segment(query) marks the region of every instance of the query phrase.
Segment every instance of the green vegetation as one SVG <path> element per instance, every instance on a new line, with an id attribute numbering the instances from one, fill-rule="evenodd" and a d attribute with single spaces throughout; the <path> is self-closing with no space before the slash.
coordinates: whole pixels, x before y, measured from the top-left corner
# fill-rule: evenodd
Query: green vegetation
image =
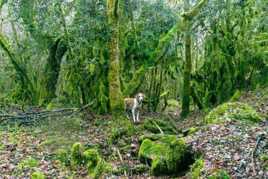
<path id="1" fill-rule="evenodd" d="M 248 161 L 241 152 L 247 153 L 256 145 L 256 171 L 258 176 L 247 176 L 252 169 L 245 168 L 244 178 L 262 178 L 261 174 L 267 169 L 267 147 L 262 136 L 267 136 L 268 102 L 268 0 L 262 0 L 34 0 L 0 0 L 0 176 L 6 178 L 32 178 L 36 179 L 49 178 L 100 178 L 107 174 L 129 177 L 148 177 L 152 175 L 201 178 L 211 175 L 210 178 L 233 178 L 238 171 L 230 170 L 229 159 L 236 167 L 238 161 Z M 230 155 L 221 156 L 222 150 L 241 142 L 244 137 L 249 144 L 238 151 L 232 150 Z M 135 114 L 140 116 L 140 122 L 133 122 L 132 118 Z M 144 100 L 135 98 L 137 93 L 144 93 Z M 217 160 L 211 162 L 211 166 L 204 165 L 215 156 Z M 133 112 L 128 120 L 127 110 Z M 214 146 L 221 146 L 211 152 Z M 218 139 L 213 139 L 216 132 Z M 229 166 L 221 166 L 227 162 Z M 263 132 L 260 136 L 257 132 Z"/>
<path id="2" fill-rule="evenodd" d="M 153 141 L 149 139 L 145 139 L 143 140 L 139 150 L 139 156 L 140 160 L 146 163 L 150 163 L 151 167 L 151 171 L 153 175 L 175 174 L 179 172 L 182 168 L 183 162 L 183 158 L 185 157 L 186 153 L 186 146 L 184 140 L 175 136 L 169 135 L 165 135 L 158 139 L 160 140 Z"/>
<path id="3" fill-rule="evenodd" d="M 84 150 L 84 146 L 80 143 L 76 143 L 72 145 L 71 152 L 71 165 L 75 167 L 75 166 L 80 165 L 84 163 L 84 158 L 83 154 Z"/>
<path id="4" fill-rule="evenodd" d="M 226 120 L 238 120 L 245 121 L 258 122 L 262 120 L 262 118 L 253 108 L 246 104 L 237 102 L 232 102 L 228 103 L 225 103 L 217 107 L 210 112 L 205 118 L 205 122 L 208 123 L 215 123 L 222 122 Z"/>
<path id="5" fill-rule="evenodd" d="M 144 124 L 144 129 L 149 131 L 153 133 L 160 133 L 162 132 L 166 134 L 177 134 L 176 126 L 174 126 L 174 122 L 173 124 L 169 119 L 153 119 L 147 118 L 149 119 L 145 119 Z"/>
<path id="6" fill-rule="evenodd" d="M 31 179 L 45 179 L 46 178 L 44 174 L 41 172 L 33 172 L 31 175 Z"/>
<path id="7" fill-rule="evenodd" d="M 24 169 L 28 168 L 28 169 L 36 167 L 39 165 L 39 161 L 37 160 L 32 157 L 29 157 L 21 161 L 20 162 L 18 165 L 18 166 L 20 169 Z"/>
<path id="8" fill-rule="evenodd" d="M 110 172 L 112 170 L 111 166 L 107 163 L 99 156 L 98 152 L 94 149 L 88 149 L 90 150 L 86 150 L 83 155 L 84 155 L 86 164 L 88 169 L 88 174 L 93 178 L 98 178 L 104 173 Z"/>
<path id="9" fill-rule="evenodd" d="M 216 170 L 218 171 L 214 172 L 215 173 L 207 178 L 210 179 L 231 179 L 230 175 L 228 174 L 229 173 L 224 170 Z"/>
<path id="10" fill-rule="evenodd" d="M 101 174 L 108 173 L 112 171 L 112 167 L 106 162 L 102 158 L 97 150 L 93 148 L 87 149 L 85 149 L 85 146 L 80 143 L 74 143 L 71 148 L 70 150 L 66 150 L 62 149 L 58 150 L 56 154 L 56 159 L 57 159 L 63 163 L 64 165 L 69 166 L 73 169 L 75 169 L 80 166 L 84 166 L 87 168 L 88 174 L 90 177 L 95 178 L 100 178 Z"/>
<path id="11" fill-rule="evenodd" d="M 192 179 L 199 179 L 201 177 L 201 173 L 204 166 L 204 160 L 202 158 L 198 158 L 200 159 L 197 159 L 193 165 L 191 167 L 189 177 Z"/>
<path id="12" fill-rule="evenodd" d="M 136 129 L 134 127 L 131 121 L 127 119 L 124 117 L 119 117 L 117 120 L 116 118 L 112 124 L 111 133 L 109 137 L 109 142 L 115 144 L 121 139 L 125 137 L 128 137 L 134 134 Z"/>

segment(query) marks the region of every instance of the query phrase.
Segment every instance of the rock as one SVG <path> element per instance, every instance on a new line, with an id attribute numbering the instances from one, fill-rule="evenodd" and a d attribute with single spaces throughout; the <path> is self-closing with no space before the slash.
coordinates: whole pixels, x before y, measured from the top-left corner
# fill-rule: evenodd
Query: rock
<path id="1" fill-rule="evenodd" d="M 183 168 L 185 156 L 187 152 L 187 148 L 183 139 L 181 138 L 177 138 L 176 136 L 172 135 L 164 135 L 157 140 L 153 141 L 150 139 L 145 139 L 143 140 L 139 150 L 139 157 L 141 161 L 145 163 L 149 163 L 151 167 L 151 171 L 153 175 L 164 175 L 175 174 L 181 171 Z"/>

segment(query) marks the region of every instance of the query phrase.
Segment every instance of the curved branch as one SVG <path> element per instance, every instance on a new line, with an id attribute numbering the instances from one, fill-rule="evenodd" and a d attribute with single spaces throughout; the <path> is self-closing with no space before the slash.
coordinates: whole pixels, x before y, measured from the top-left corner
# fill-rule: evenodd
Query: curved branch
<path id="1" fill-rule="evenodd" d="M 17 73 L 19 77 L 20 82 L 21 82 L 22 87 L 24 87 L 28 86 L 32 93 L 33 87 L 33 86 L 27 74 L 25 69 L 21 66 L 20 65 L 17 61 L 18 61 L 14 53 L 13 53 L 9 44 L 5 38 L 1 33 L 0 35 L 0 45 L 4 51 L 5 51 L 9 58 Z"/>

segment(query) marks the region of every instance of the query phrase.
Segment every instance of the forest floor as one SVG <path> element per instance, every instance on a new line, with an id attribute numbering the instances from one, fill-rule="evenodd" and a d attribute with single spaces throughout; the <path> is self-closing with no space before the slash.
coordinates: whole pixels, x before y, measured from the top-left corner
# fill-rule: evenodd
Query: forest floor
<path id="1" fill-rule="evenodd" d="M 110 116 L 97 116 L 92 120 L 85 120 L 83 115 L 68 116 L 62 117 L 52 117 L 34 125 L 23 126 L 13 125 L 2 125 L 0 128 L 0 178 L 29 178 L 33 172 L 40 171 L 48 178 L 89 178 L 87 175 L 87 168 L 82 166 L 73 168 L 65 165 L 59 160 L 58 155 L 59 151 L 68 149 L 69 150 L 74 143 L 79 142 L 85 145 L 85 147 L 94 147 L 98 148 L 102 157 L 114 167 L 118 169 L 108 176 L 118 176 L 134 178 L 147 178 L 150 176 L 149 167 L 138 160 L 139 141 L 139 137 L 143 135 L 150 134 L 152 131 L 146 127 L 144 120 L 159 120 L 166 121 L 171 126 L 171 131 L 175 129 L 175 135 L 184 136 L 186 143 L 192 147 L 193 151 L 201 152 L 204 165 L 200 173 L 200 178 L 206 178 L 218 170 L 226 171 L 233 178 L 268 178 L 268 124 L 267 120 L 268 112 L 268 88 L 257 91 L 244 93 L 243 92 L 238 101 L 247 103 L 255 108 L 266 120 L 259 123 L 249 123 L 240 121 L 228 120 L 222 123 L 206 125 L 202 123 L 205 114 L 198 112 L 193 112 L 185 121 L 175 120 L 163 114 L 147 114 L 142 117 L 143 121 L 137 125 L 122 117 L 114 119 Z M 183 172 L 183 174 L 177 178 L 191 178 L 190 170 Z M 187 135 L 187 129 L 194 128 L 199 130 L 190 135 Z"/>

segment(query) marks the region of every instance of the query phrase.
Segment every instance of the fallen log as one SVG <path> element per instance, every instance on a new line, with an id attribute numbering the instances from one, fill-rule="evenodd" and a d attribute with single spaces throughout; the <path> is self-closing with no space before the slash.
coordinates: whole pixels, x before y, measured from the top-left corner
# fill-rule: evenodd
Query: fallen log
<path id="1" fill-rule="evenodd" d="M 0 123 L 12 123 L 27 124 L 37 122 L 41 120 L 41 119 L 59 117 L 72 116 L 76 114 L 84 112 L 86 110 L 93 116 L 94 116 L 93 112 L 90 110 L 90 106 L 93 104 L 88 104 L 84 106 L 83 106 L 80 108 L 65 108 L 50 110 L 43 110 L 33 111 L 19 112 L 15 114 L 0 114 Z"/>

